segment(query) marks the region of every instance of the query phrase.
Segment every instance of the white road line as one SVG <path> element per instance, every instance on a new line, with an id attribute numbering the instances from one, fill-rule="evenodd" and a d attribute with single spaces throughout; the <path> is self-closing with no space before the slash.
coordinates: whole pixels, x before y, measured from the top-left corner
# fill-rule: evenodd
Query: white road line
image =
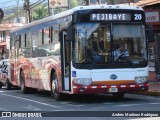
<path id="1" fill-rule="evenodd" d="M 160 103 L 150 103 L 148 104 L 157 105 L 155 104 L 160 104 Z"/>
<path id="2" fill-rule="evenodd" d="M 15 98 L 20 99 L 27 101 L 33 102 L 39 104 L 51 107 L 60 109 L 64 109 L 64 108 L 53 105 L 52 105 L 45 103 L 33 100 L 21 97 L 13 96 L 14 95 L 1 94 L 1 95 Z"/>
<path id="3" fill-rule="evenodd" d="M 62 102 L 60 103 L 66 105 L 77 106 L 77 107 L 80 106 L 78 107 L 84 106 L 86 105 L 80 104 L 82 105 L 71 103 L 73 102 Z"/>
<path id="4" fill-rule="evenodd" d="M 14 92 L 15 94 L 15 91 L 0 91 L 0 93 L 10 93 Z"/>
<path id="5" fill-rule="evenodd" d="M 141 105 L 143 104 L 125 104 L 123 105 L 117 105 L 121 107 L 132 106 Z"/>
<path id="6" fill-rule="evenodd" d="M 151 96 L 145 98 L 149 99 L 155 99 L 155 97 L 149 97 Z"/>
<path id="7" fill-rule="evenodd" d="M 141 105 L 152 104 L 153 105 L 160 104 L 160 103 L 141 103 L 139 104 L 127 104 L 119 105 L 115 106 L 117 105 L 113 106 L 111 107 L 123 107 L 134 106 Z"/>
<path id="8" fill-rule="evenodd" d="M 141 104 L 126 104 L 120 105 L 110 106 L 113 107 L 126 107 L 131 106 L 142 105 L 146 105 L 146 103 L 142 104 L 144 103 L 139 103 Z M 148 103 L 147 102 L 147 104 L 148 104 Z"/>
<path id="9" fill-rule="evenodd" d="M 61 104 L 70 104 L 72 102 L 61 102 Z"/>
<path id="10" fill-rule="evenodd" d="M 67 104 L 73 106 L 77 107 L 75 106 L 80 107 L 84 106 L 86 105 L 82 105 L 72 104 Z"/>
<path id="11" fill-rule="evenodd" d="M 139 118 L 129 119 L 127 120 L 160 120 L 160 117 L 147 117 L 143 118 Z"/>
<path id="12" fill-rule="evenodd" d="M 116 103 L 104 103 L 102 104 L 109 105 L 114 104 Z"/>
<path id="13" fill-rule="evenodd" d="M 7 111 L 7 109 L 1 108 L 0 107 L 0 111 Z"/>
<path id="14" fill-rule="evenodd" d="M 38 111 L 39 110 L 40 112 L 41 109 L 31 105 L 27 105 L 29 106 L 21 106 L 21 107 L 26 109 Z"/>

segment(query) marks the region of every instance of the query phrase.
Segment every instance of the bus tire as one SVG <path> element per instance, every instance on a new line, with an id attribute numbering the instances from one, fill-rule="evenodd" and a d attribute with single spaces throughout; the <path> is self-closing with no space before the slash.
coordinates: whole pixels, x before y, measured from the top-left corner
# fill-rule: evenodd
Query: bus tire
<path id="1" fill-rule="evenodd" d="M 25 86 L 25 80 L 24 73 L 25 72 L 21 71 L 20 76 L 20 87 L 22 91 L 23 94 L 25 94 L 29 93 L 29 89 Z"/>
<path id="2" fill-rule="evenodd" d="M 55 71 L 52 75 L 51 84 L 51 96 L 53 96 L 56 100 L 57 101 L 61 101 L 62 99 L 62 93 L 59 92 L 58 83 L 56 72 Z"/>
<path id="3" fill-rule="evenodd" d="M 12 86 L 8 79 L 6 81 L 6 89 L 9 90 L 10 90 Z"/>
<path id="4" fill-rule="evenodd" d="M 123 93 L 112 93 L 113 97 L 118 98 L 123 98 L 125 93 L 121 92 Z"/>
<path id="5" fill-rule="evenodd" d="M 0 90 L 2 88 L 3 84 L 4 83 L 0 82 Z"/>

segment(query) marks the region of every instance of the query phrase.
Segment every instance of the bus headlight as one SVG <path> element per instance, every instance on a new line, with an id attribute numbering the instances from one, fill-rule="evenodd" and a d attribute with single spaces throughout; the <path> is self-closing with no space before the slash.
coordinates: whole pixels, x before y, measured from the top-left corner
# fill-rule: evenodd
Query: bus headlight
<path id="1" fill-rule="evenodd" d="M 90 85 L 92 83 L 92 79 L 90 78 L 78 78 L 73 80 L 76 84 L 85 85 Z"/>
<path id="2" fill-rule="evenodd" d="M 135 82 L 139 84 L 145 83 L 148 79 L 148 77 L 146 76 L 137 76 L 139 77 L 135 77 Z"/>

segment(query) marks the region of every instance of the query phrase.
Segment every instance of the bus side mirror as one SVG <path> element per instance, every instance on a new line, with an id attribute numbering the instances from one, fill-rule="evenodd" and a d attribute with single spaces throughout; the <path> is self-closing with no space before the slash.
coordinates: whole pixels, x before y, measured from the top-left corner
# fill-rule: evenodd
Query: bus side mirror
<path id="1" fill-rule="evenodd" d="M 73 30 L 74 30 L 72 25 L 70 23 L 67 30 L 67 40 L 69 41 L 73 41 L 73 39 L 74 37 L 73 38 L 74 34 Z"/>
<path id="2" fill-rule="evenodd" d="M 147 39 L 148 37 L 148 42 L 154 42 L 153 31 L 153 29 L 151 25 L 147 25 L 147 37 L 148 35 Z"/>

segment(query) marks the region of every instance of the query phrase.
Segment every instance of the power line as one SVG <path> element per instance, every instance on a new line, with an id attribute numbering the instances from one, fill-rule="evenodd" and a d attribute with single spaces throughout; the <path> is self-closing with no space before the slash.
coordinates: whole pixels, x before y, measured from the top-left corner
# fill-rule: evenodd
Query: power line
<path id="1" fill-rule="evenodd" d="M 31 5 L 30 6 L 31 9 L 35 7 L 44 2 L 46 1 L 44 0 L 41 1 L 39 0 L 37 2 Z"/>
<path id="2" fill-rule="evenodd" d="M 30 4 L 31 9 L 32 9 L 42 3 L 46 1 L 44 0 L 37 0 L 37 1 L 33 3 L 34 2 L 31 3 L 30 1 L 31 5 Z M 3 20 L 13 19 L 11 18 L 16 17 L 17 14 L 15 13 L 11 15 L 7 17 L 7 15 Z M 17 13 L 19 14 L 24 13 L 25 10 L 22 10 Z M 15 7 L 13 9 L 17 7 L 15 5 Z M 25 2 L 25 1 L 24 0 L 24 2 Z M 13 7 L 13 6 L 12 5 L 12 7 Z M 23 6 L 22 7 L 23 9 Z"/>
<path id="3" fill-rule="evenodd" d="M 9 8 L 14 7 L 12 8 L 17 7 L 16 3 L 15 5 L 13 5 L 1 8 L 4 9 L 2 10 Z M 23 7 L 24 3 L 22 3 L 18 5 L 21 7 Z M 31 1 L 33 2 L 30 2 L 30 4 L 34 4 L 36 2 Z M 37 2 L 40 0 L 36 1 Z"/>
<path id="4" fill-rule="evenodd" d="M 4 10 L 9 8 L 13 8 L 17 7 L 17 5 L 14 5 L 10 6 L 2 8 Z M 21 7 L 23 7 L 23 3 L 22 5 L 18 5 Z"/>
<path id="5" fill-rule="evenodd" d="M 2 5 L 7 3 L 14 2 L 14 0 L 12 0 L 2 3 L 0 3 L 0 5 Z M 16 1 L 17 0 L 15 0 L 15 1 Z"/>

